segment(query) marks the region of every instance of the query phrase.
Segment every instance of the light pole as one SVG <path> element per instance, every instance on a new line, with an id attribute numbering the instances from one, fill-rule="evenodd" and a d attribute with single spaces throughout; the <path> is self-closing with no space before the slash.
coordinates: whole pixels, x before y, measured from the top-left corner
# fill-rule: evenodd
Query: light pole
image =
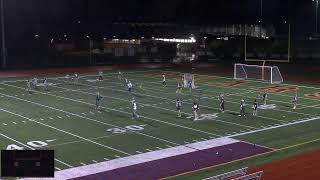
<path id="1" fill-rule="evenodd" d="M 263 0 L 260 0 L 260 21 L 259 19 L 260 27 L 260 39 L 262 36 L 262 26 L 263 12 Z"/>
<path id="2" fill-rule="evenodd" d="M 1 10 L 1 30 L 2 46 L 2 58 L 3 56 L 2 63 L 2 68 L 6 68 L 6 49 L 5 34 L 5 29 L 4 14 L 4 0 L 0 0 L 1 1 L 0 4 L 1 8 L 0 6 Z"/>
<path id="3" fill-rule="evenodd" d="M 319 0 L 313 0 L 311 1 L 316 2 L 316 10 L 315 11 L 316 15 L 315 13 L 316 21 L 316 26 L 315 24 L 316 28 L 315 26 L 315 32 L 317 36 L 318 32 L 318 12 Z"/>
<path id="4" fill-rule="evenodd" d="M 89 57 L 90 65 L 92 65 L 92 46 L 91 37 L 89 36 L 85 36 L 88 38 L 89 42 Z"/>

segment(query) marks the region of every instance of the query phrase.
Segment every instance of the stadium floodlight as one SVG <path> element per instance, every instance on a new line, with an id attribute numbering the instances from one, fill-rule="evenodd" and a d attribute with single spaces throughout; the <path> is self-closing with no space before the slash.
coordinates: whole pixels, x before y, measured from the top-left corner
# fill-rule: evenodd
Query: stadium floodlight
<path id="1" fill-rule="evenodd" d="M 315 24 L 315 32 L 317 35 L 318 31 L 318 12 L 319 0 L 312 0 L 312 2 L 316 2 L 315 13 L 315 18 L 316 16 L 315 21 L 316 21 Z"/>
<path id="2" fill-rule="evenodd" d="M 256 65 L 240 64 L 235 64 L 234 67 L 234 79 L 239 80 L 256 80 L 269 82 L 272 84 L 279 84 L 283 82 L 283 79 L 279 69 L 277 66 L 260 66 Z"/>
<path id="3" fill-rule="evenodd" d="M 2 52 L 2 58 L 3 56 L 2 64 L 2 68 L 6 68 L 6 49 L 5 32 L 5 24 L 4 20 L 5 22 L 4 15 L 4 0 L 0 0 L 1 16 L 0 14 L 1 18 L 1 36 L 2 42 L 1 40 Z"/>

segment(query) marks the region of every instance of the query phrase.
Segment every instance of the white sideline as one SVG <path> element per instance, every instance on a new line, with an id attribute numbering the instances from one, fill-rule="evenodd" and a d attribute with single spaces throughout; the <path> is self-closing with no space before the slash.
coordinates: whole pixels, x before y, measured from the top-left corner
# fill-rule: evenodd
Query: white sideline
<path id="1" fill-rule="evenodd" d="M 310 118 L 300 119 L 294 122 L 289 123 L 280 125 L 272 126 L 256 130 L 250 131 L 245 132 L 231 135 L 225 137 L 233 138 L 234 137 L 250 134 L 254 133 L 261 132 L 273 129 L 284 127 L 292 125 L 300 124 L 302 123 L 309 122 L 317 120 L 320 120 L 320 117 L 313 117 L 315 118 Z"/>
<path id="2" fill-rule="evenodd" d="M 55 172 L 55 178 L 43 178 L 43 180 L 55 180 L 53 179 L 61 180 L 75 178 L 95 174 L 116 169 L 152 161 L 166 158 L 176 156 L 193 152 L 206 149 L 222 146 L 226 145 L 233 144 L 241 141 L 229 138 L 224 137 L 200 142 L 188 144 L 188 147 L 184 146 L 179 146 L 163 149 L 136 155 L 121 158 L 89 165 L 72 168 Z M 39 178 L 23 178 L 23 180 L 39 180 Z M 188 148 L 192 146 L 194 148 Z"/>

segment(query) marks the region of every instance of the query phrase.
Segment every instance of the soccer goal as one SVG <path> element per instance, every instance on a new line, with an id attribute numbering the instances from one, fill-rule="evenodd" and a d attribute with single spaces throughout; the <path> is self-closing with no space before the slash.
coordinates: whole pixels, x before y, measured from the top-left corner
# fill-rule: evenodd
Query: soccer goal
<path id="1" fill-rule="evenodd" d="M 240 64 L 235 64 L 234 67 L 234 79 L 241 80 L 251 79 L 254 80 L 259 80 L 269 82 L 272 84 L 279 84 L 283 82 L 283 79 L 279 69 L 277 66 L 260 66 L 256 65 Z"/>
<path id="2" fill-rule="evenodd" d="M 191 88 L 194 89 L 195 89 L 194 75 L 192 74 L 187 74 L 189 73 L 185 74 L 184 73 L 183 78 L 184 88 L 189 88 L 191 84 Z"/>

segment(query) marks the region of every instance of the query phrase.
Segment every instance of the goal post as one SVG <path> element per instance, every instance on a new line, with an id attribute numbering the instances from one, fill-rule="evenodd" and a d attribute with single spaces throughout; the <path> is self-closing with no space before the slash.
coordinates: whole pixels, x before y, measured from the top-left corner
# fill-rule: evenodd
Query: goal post
<path id="1" fill-rule="evenodd" d="M 195 85 L 194 76 L 195 75 L 187 73 L 183 75 L 183 84 L 184 88 L 189 88 L 190 86 L 191 83 L 191 88 L 194 89 L 195 89 Z"/>
<path id="2" fill-rule="evenodd" d="M 260 66 L 256 65 L 240 64 L 234 64 L 234 79 L 241 80 L 247 80 L 247 79 L 264 81 L 269 82 L 272 84 L 279 84 L 283 82 L 283 79 L 280 71 L 278 67 L 276 66 Z"/>

